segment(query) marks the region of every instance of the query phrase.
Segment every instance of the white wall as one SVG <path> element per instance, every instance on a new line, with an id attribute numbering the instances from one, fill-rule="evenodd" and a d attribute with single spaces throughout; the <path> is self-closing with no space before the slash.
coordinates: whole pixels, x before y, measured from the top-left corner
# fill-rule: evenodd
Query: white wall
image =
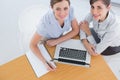
<path id="1" fill-rule="evenodd" d="M 0 0 L 0 64 L 3 64 L 11 60 L 12 60 L 17 57 L 23 54 L 24 54 L 24 50 L 21 50 L 20 43 L 20 32 L 18 26 L 18 21 L 19 16 L 24 10 L 25 9 L 33 5 L 40 5 L 42 3 L 48 5 L 49 1 L 50 0 L 46 0 L 46 2 L 42 0 Z"/>

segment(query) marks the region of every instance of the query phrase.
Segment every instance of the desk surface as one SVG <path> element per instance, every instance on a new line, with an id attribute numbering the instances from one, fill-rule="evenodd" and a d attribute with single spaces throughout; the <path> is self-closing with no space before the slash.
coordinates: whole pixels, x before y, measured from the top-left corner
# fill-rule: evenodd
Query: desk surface
<path id="1" fill-rule="evenodd" d="M 33 71 L 31 66 L 28 61 L 26 56 L 24 55 L 8 63 L 1 66 L 0 69 L 0 80 L 117 80 L 117 79 L 108 66 L 102 57 L 102 56 L 93 57 L 92 55 L 91 66 L 92 67 L 88 68 L 77 66 L 70 65 L 64 64 L 56 63 L 57 67 L 56 71 L 47 73 L 47 74 L 39 78 L 37 78 Z M 52 57 L 53 57 L 53 52 L 54 54 L 55 47 L 50 47 L 46 46 L 48 50 Z"/>

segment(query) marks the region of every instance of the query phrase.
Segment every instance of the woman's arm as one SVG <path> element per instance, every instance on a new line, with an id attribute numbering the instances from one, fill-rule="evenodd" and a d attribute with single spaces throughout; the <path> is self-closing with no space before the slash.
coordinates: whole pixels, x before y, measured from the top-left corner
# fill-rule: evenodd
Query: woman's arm
<path id="1" fill-rule="evenodd" d="M 84 45 L 86 49 L 90 55 L 97 56 L 98 55 L 95 51 L 95 50 L 94 46 L 87 41 L 87 39 L 83 39 L 82 42 Z"/>
<path id="2" fill-rule="evenodd" d="M 87 38 L 86 39 L 82 39 L 82 42 L 89 53 L 91 55 L 96 56 L 97 55 L 95 51 L 95 46 L 88 41 Z M 89 25 L 87 21 L 84 21 L 79 24 L 81 30 L 84 31 L 87 37 L 92 35 L 90 30 Z"/>
<path id="3" fill-rule="evenodd" d="M 80 24 L 80 29 L 84 31 L 87 37 L 87 39 L 86 37 L 87 41 L 91 44 L 94 44 L 95 48 L 94 51 L 96 54 L 100 54 L 106 49 L 110 46 L 111 46 L 111 45 L 116 38 L 117 38 L 119 34 L 117 33 L 117 29 L 118 30 L 120 29 L 116 28 L 116 24 L 111 24 L 113 25 L 108 26 L 108 28 L 106 28 L 106 33 L 103 34 L 102 37 L 101 41 L 97 44 L 95 44 L 95 42 L 91 33 L 89 27 L 88 23 L 84 22 L 83 22 L 81 23 Z"/>
<path id="4" fill-rule="evenodd" d="M 37 46 L 41 39 L 42 41 L 43 37 L 36 33 L 35 33 L 30 43 L 30 47 L 33 53 L 41 60 L 48 70 L 54 71 L 53 70 L 56 68 L 54 67 L 50 64 L 50 62 L 48 66 L 48 63 L 44 57 L 42 55 L 38 47 L 39 46 Z M 52 68 L 50 67 L 52 66 Z"/>
<path id="5" fill-rule="evenodd" d="M 92 35 L 90 30 L 89 25 L 87 21 L 83 21 L 82 23 L 81 21 L 79 25 L 81 30 L 83 30 L 86 34 L 88 36 Z"/>
<path id="6" fill-rule="evenodd" d="M 47 41 L 47 45 L 52 46 L 54 46 L 62 42 L 70 39 L 77 35 L 79 32 L 79 28 L 78 23 L 76 19 L 73 19 L 71 23 L 72 29 L 71 31 L 64 35 L 59 38 L 55 39 L 52 39 Z"/>

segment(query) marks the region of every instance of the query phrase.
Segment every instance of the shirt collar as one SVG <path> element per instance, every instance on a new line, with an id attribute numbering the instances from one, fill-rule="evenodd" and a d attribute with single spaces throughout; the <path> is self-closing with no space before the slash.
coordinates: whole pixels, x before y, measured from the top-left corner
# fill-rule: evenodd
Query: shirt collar
<path id="1" fill-rule="evenodd" d="M 110 11 L 109 12 L 107 17 L 103 22 L 99 22 L 99 24 L 106 24 L 110 22 L 112 15 Z"/>

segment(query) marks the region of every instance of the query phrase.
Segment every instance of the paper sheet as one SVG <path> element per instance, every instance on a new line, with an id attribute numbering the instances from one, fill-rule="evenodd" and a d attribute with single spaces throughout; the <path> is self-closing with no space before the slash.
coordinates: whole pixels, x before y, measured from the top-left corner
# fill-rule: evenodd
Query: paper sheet
<path id="1" fill-rule="evenodd" d="M 41 59 L 37 59 L 39 58 L 33 53 L 32 52 L 30 49 L 29 52 L 26 53 L 26 55 L 35 73 L 38 78 L 45 74 L 49 72 L 44 65 L 40 60 Z M 49 54 L 43 44 L 42 44 L 38 46 L 40 47 L 39 48 L 43 56 L 44 56 L 47 61 L 50 61 L 51 59 L 50 55 Z M 54 63 L 55 62 L 51 62 L 52 65 L 56 67 Z"/>

